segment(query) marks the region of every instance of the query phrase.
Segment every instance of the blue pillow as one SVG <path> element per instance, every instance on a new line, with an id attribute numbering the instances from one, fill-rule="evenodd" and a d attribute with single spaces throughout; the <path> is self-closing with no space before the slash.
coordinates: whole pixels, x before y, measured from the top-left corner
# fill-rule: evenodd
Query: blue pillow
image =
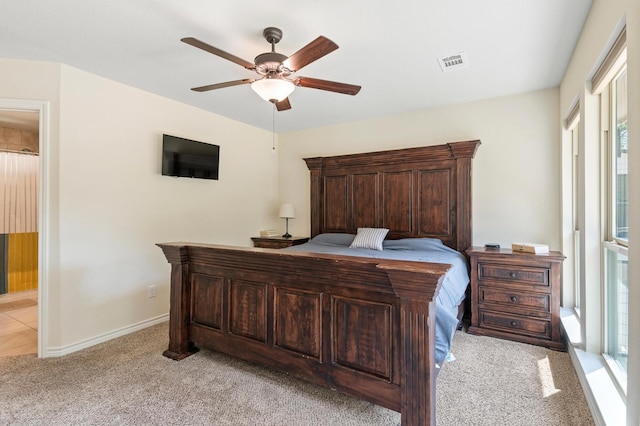
<path id="1" fill-rule="evenodd" d="M 325 234 L 320 234 L 313 238 L 311 242 L 319 244 L 332 245 L 344 246 L 348 247 L 353 241 L 356 235 L 344 233 L 323 233 Z"/>

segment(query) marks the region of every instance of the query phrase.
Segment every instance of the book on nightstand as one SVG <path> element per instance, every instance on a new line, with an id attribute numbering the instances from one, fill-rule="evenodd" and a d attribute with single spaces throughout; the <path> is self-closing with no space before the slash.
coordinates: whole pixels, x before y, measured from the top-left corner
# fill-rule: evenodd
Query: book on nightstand
<path id="1" fill-rule="evenodd" d="M 528 243 L 512 243 L 512 249 L 514 252 L 518 252 L 538 254 L 545 254 L 549 253 L 549 249 L 548 245 L 544 244 Z"/>

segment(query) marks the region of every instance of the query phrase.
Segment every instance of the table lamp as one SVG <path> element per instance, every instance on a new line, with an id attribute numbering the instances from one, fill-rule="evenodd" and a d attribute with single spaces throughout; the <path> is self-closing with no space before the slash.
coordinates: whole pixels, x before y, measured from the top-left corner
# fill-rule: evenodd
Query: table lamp
<path id="1" fill-rule="evenodd" d="M 280 218 L 285 218 L 286 222 L 286 229 L 285 234 L 281 235 L 285 238 L 290 238 L 291 236 L 288 231 L 288 220 L 291 218 L 295 218 L 295 215 L 294 208 L 293 204 L 282 204 L 279 215 Z"/>

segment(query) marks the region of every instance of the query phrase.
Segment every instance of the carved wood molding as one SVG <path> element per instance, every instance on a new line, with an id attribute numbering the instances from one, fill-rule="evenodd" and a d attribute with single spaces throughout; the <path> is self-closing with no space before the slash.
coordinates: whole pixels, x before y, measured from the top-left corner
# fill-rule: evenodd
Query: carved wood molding
<path id="1" fill-rule="evenodd" d="M 304 160 L 310 170 L 323 168 L 324 169 L 364 166 L 372 166 L 402 164 L 416 162 L 431 162 L 468 157 L 473 159 L 481 140 L 472 140 L 468 141 L 454 142 L 438 145 L 363 153 L 351 154 L 327 157 L 315 157 L 305 158 Z"/>

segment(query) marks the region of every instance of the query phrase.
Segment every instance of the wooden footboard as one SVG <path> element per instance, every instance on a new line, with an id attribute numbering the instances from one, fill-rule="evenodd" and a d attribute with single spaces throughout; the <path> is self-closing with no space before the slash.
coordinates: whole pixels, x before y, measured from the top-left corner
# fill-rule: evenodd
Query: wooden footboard
<path id="1" fill-rule="evenodd" d="M 198 347 L 215 350 L 281 371 L 400 412 L 403 425 L 435 425 L 435 305 L 434 298 L 449 265 L 305 253 L 289 253 L 273 249 L 244 248 L 185 243 L 159 244 L 171 266 L 170 342 L 164 356 L 179 360 L 196 352 Z"/>

